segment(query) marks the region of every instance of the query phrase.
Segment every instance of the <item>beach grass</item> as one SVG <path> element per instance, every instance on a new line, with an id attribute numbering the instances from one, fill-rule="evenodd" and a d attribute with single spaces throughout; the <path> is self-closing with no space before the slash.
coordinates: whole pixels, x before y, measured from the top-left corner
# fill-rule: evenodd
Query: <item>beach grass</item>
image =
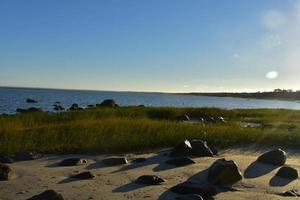
<path id="1" fill-rule="evenodd" d="M 279 109 L 254 109 L 228 110 L 213 108 L 176 108 L 154 107 L 133 107 L 105 108 L 97 108 L 87 109 L 80 111 L 71 111 L 59 113 L 52 113 L 42 112 L 21 114 L 0 117 L 0 153 L 13 153 L 26 150 L 44 153 L 109 153 L 142 152 L 155 149 L 173 146 L 180 141 L 186 139 L 200 139 L 205 140 L 210 144 L 214 145 L 221 148 L 237 145 L 251 144 L 272 145 L 283 147 L 295 146 L 300 145 L 300 111 Z M 191 116 L 192 118 L 207 117 L 214 117 L 223 116 L 227 121 L 227 123 L 219 123 L 207 124 L 182 122 L 175 119 L 184 114 Z M 248 122 L 259 123 L 261 127 L 243 127 L 239 122 Z"/>

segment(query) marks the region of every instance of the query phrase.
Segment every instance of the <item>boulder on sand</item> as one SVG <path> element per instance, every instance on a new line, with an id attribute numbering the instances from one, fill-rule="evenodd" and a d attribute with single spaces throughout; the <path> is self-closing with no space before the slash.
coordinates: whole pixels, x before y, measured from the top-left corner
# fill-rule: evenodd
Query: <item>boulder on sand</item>
<path id="1" fill-rule="evenodd" d="M 21 151 L 21 152 L 16 153 L 13 157 L 15 161 L 26 161 L 33 160 L 37 159 L 41 157 L 41 155 L 34 152 L 25 151 Z"/>
<path id="2" fill-rule="evenodd" d="M 45 191 L 28 199 L 26 200 L 64 200 L 63 196 L 55 191 L 53 190 L 49 190 Z"/>
<path id="3" fill-rule="evenodd" d="M 83 172 L 72 176 L 70 178 L 83 180 L 88 179 L 92 179 L 96 177 L 89 171 L 85 171 L 87 172 Z"/>
<path id="4" fill-rule="evenodd" d="M 280 166 L 285 164 L 287 157 L 286 152 L 280 149 L 275 149 L 270 151 L 269 151 L 259 156 L 257 160 L 259 162 L 276 166 Z"/>
<path id="5" fill-rule="evenodd" d="M 217 194 L 217 191 L 215 187 L 211 185 L 205 185 L 198 183 L 190 181 L 186 181 L 186 182 L 181 183 L 171 188 L 170 190 L 174 192 L 174 193 L 186 195 L 184 194 L 195 194 L 199 195 L 205 199 L 215 195 Z"/>
<path id="6" fill-rule="evenodd" d="M 190 143 L 192 147 L 192 148 L 191 152 L 192 156 L 203 157 L 213 157 L 214 155 L 214 154 L 210 148 L 208 146 L 206 141 L 198 140 L 191 140 Z"/>
<path id="7" fill-rule="evenodd" d="M 237 182 L 241 180 L 242 178 L 241 172 L 239 171 L 238 167 L 235 162 L 231 160 L 229 161 L 228 161 L 223 158 L 224 159 L 219 159 L 214 162 L 209 169 L 208 174 L 207 181 L 213 184 L 223 186 L 228 186 L 232 185 Z"/>
<path id="8" fill-rule="evenodd" d="M 170 154 L 171 157 L 175 157 L 188 156 L 191 154 L 192 148 L 191 144 L 188 140 L 184 140 L 186 141 L 181 142 L 175 146 L 172 150 Z"/>
<path id="9" fill-rule="evenodd" d="M 290 179 L 297 179 L 298 177 L 298 171 L 295 169 L 291 167 L 287 166 L 283 166 L 283 168 L 282 166 L 276 174 L 276 176 L 283 178 Z"/>
<path id="10" fill-rule="evenodd" d="M 184 195 L 177 197 L 176 196 L 176 200 L 204 200 L 200 195 L 196 194 L 186 194 L 188 195 Z"/>
<path id="11" fill-rule="evenodd" d="M 96 104 L 96 107 L 119 107 L 119 105 L 112 99 L 107 99 L 105 100 L 101 103 L 100 104 Z"/>
<path id="12" fill-rule="evenodd" d="M 300 193 L 299 195 L 298 190 L 292 189 L 293 190 L 289 190 L 279 194 L 277 195 L 288 197 L 300 197 Z"/>
<path id="13" fill-rule="evenodd" d="M 58 166 L 74 166 L 82 164 L 86 164 L 87 162 L 87 160 L 79 158 L 69 158 L 64 160 L 62 160 L 59 164 L 58 162 Z"/>
<path id="14" fill-rule="evenodd" d="M 177 167 L 189 165 L 191 164 L 195 164 L 195 163 L 191 158 L 187 157 L 177 157 L 179 158 L 174 158 L 166 161 L 167 164 L 177 166 Z"/>
<path id="15" fill-rule="evenodd" d="M 102 161 L 105 165 L 112 166 L 127 164 L 128 162 L 126 158 L 122 157 L 114 157 L 110 158 L 107 158 L 102 160 Z"/>
<path id="16" fill-rule="evenodd" d="M 163 181 L 165 180 L 160 177 L 153 175 L 142 175 L 144 176 L 140 176 L 135 182 L 139 184 L 152 185 L 158 185 L 166 181 Z"/>
<path id="17" fill-rule="evenodd" d="M 27 98 L 26 101 L 26 103 L 37 103 L 37 101 L 33 99 Z"/>
<path id="18" fill-rule="evenodd" d="M 7 181 L 13 178 L 14 173 L 10 167 L 8 165 L 0 163 L 0 181 Z"/>
<path id="19" fill-rule="evenodd" d="M 142 163 L 147 161 L 147 159 L 142 157 L 138 158 L 134 158 L 136 159 L 132 160 L 132 162 L 137 163 Z"/>

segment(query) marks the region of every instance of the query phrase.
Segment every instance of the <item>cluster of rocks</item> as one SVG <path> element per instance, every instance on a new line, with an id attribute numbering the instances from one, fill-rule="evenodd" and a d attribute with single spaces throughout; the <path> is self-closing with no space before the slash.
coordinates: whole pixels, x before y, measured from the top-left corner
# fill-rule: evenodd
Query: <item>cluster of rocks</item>
<path id="1" fill-rule="evenodd" d="M 72 111 L 76 111 L 83 110 L 82 106 L 81 108 L 77 103 L 72 104 L 68 109 L 64 108 L 58 101 L 52 105 L 54 111 L 59 112 L 67 110 Z M 108 107 L 112 108 L 119 107 L 119 105 L 112 99 L 107 99 L 102 102 L 98 104 L 94 105 L 88 105 L 87 108 L 102 107 Z M 17 108 L 16 111 L 18 113 L 29 113 L 38 112 L 42 112 L 44 111 L 40 108 L 35 107 L 31 107 L 26 109 L 22 108 Z M 32 99 L 27 99 L 26 102 L 29 103 L 38 103 L 36 100 Z"/>
<path id="2" fill-rule="evenodd" d="M 192 117 L 186 114 L 179 116 L 176 118 L 178 121 L 187 122 L 194 122 L 206 124 L 223 123 L 227 123 L 227 122 L 224 117 L 220 116 L 216 117 L 207 116 L 209 117 Z"/>

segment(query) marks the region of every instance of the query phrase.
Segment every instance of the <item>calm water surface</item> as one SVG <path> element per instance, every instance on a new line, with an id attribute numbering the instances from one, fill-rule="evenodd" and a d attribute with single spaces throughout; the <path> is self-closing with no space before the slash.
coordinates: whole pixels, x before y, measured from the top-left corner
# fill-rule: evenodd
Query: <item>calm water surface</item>
<path id="1" fill-rule="evenodd" d="M 68 107 L 74 103 L 78 103 L 80 106 L 85 107 L 90 104 L 100 103 L 106 99 L 113 99 L 122 106 L 134 105 L 157 106 L 186 107 L 214 107 L 230 109 L 239 108 L 277 108 L 300 109 L 300 103 L 294 102 L 270 100 L 245 99 L 241 98 L 213 97 L 182 95 L 155 93 L 127 92 L 90 91 L 61 90 L 43 89 L 6 88 L 0 88 L 0 113 L 14 113 L 17 108 L 39 107 L 45 110 L 52 111 L 54 102 L 59 101 L 64 107 Z M 25 102 L 28 97 L 39 101 L 35 104 L 29 104 Z"/>

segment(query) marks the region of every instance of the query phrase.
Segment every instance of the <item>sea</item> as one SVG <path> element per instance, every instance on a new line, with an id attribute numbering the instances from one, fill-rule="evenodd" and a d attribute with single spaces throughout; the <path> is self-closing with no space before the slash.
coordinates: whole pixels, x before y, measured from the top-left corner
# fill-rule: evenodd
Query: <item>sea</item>
<path id="1" fill-rule="evenodd" d="M 194 107 L 198 108 L 203 107 L 212 107 L 228 109 L 240 109 L 263 108 L 288 109 L 300 109 L 300 103 L 295 101 L 266 100 L 254 99 L 223 97 L 214 97 L 178 94 L 162 93 L 138 92 L 125 92 L 103 91 L 71 90 L 49 89 L 17 88 L 7 87 L 0 87 L 0 114 L 15 114 L 17 108 L 25 108 L 34 107 L 41 108 L 46 111 L 53 111 L 53 104 L 58 101 L 63 107 L 67 108 L 74 103 L 78 104 L 82 107 L 86 107 L 87 105 L 100 103 L 106 99 L 113 99 L 121 106 L 130 106 L 141 105 L 157 107 Z M 38 101 L 38 103 L 26 103 L 27 97 Z"/>

